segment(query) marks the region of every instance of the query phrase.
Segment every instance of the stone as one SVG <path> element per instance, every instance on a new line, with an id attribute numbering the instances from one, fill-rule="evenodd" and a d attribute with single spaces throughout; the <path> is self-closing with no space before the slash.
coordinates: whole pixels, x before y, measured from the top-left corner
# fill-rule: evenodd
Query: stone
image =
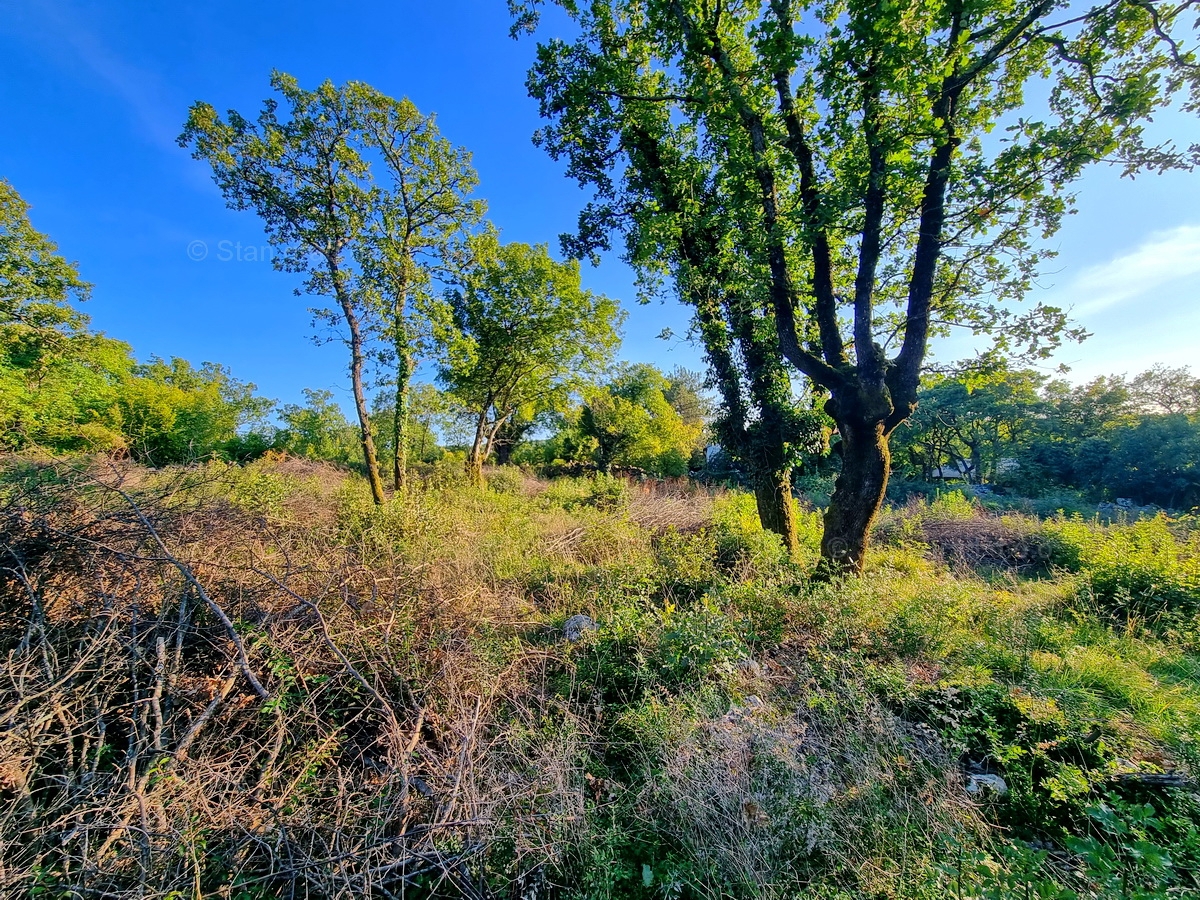
<path id="1" fill-rule="evenodd" d="M 739 670 L 753 677 L 761 677 L 763 673 L 762 667 L 756 660 L 749 658 L 743 658 L 736 661 L 734 665 Z"/>
<path id="2" fill-rule="evenodd" d="M 994 794 L 999 797 L 1008 794 L 1008 786 L 1002 777 L 992 774 L 976 774 L 970 775 L 966 787 L 968 793 L 974 795 Z"/>
<path id="3" fill-rule="evenodd" d="M 566 640 L 572 642 L 577 642 L 581 640 L 586 632 L 598 630 L 598 625 L 593 619 L 586 615 L 576 614 L 567 619 L 563 628 L 563 634 Z"/>

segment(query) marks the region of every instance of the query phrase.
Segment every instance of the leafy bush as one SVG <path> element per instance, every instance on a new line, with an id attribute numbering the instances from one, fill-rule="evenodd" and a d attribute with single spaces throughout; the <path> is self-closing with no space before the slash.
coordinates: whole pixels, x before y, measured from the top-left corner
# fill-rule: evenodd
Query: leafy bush
<path id="1" fill-rule="evenodd" d="M 747 648 L 735 631 L 734 624 L 710 599 L 689 608 L 678 609 L 669 603 L 662 612 L 656 662 L 666 679 L 671 682 L 693 682 L 713 674 L 731 674 L 736 662 L 749 656 Z"/>
<path id="2" fill-rule="evenodd" d="M 540 495 L 546 502 L 557 505 L 569 512 L 583 507 L 591 507 L 604 511 L 614 511 L 624 508 L 628 501 L 628 487 L 625 481 L 618 477 L 600 473 L 581 478 L 558 478 Z"/>
<path id="3" fill-rule="evenodd" d="M 1102 526 L 1085 522 L 1078 518 L 1048 522 L 1045 529 L 1057 539 L 1055 562 L 1084 575 L 1086 594 L 1102 611 L 1125 618 L 1134 617 L 1157 622 L 1194 614 L 1200 607 L 1200 557 L 1194 536 L 1187 544 L 1180 544 L 1164 516 L 1125 525 Z"/>
<path id="4" fill-rule="evenodd" d="M 713 527 L 716 543 L 718 565 L 726 572 L 741 571 L 743 578 L 770 576 L 788 563 L 787 553 L 779 536 L 764 530 L 759 521 L 755 497 L 745 493 L 730 493 L 715 501 L 713 509 Z M 816 513 L 808 513 L 797 510 L 801 545 L 812 554 L 819 550 L 820 536 L 819 518 Z"/>
<path id="5" fill-rule="evenodd" d="M 717 552 L 716 539 L 711 530 L 703 530 L 695 534 L 684 533 L 672 526 L 656 538 L 654 545 L 655 562 L 662 579 L 664 599 L 681 605 L 693 602 L 701 598 L 716 586 L 720 579 L 715 565 Z"/>
<path id="6" fill-rule="evenodd" d="M 488 469 L 486 473 L 486 483 L 488 488 L 496 493 L 512 495 L 519 495 L 524 492 L 526 477 L 520 469 L 512 466 L 499 466 Z"/>

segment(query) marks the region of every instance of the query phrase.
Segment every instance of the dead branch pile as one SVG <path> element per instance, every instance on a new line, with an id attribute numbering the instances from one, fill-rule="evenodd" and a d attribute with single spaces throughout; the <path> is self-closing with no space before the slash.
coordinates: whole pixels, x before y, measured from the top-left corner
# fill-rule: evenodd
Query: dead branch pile
<path id="1" fill-rule="evenodd" d="M 477 864 L 497 819 L 540 789 L 535 780 L 477 773 L 507 681 L 474 660 L 454 605 L 427 601 L 411 568 L 396 559 L 390 567 L 320 536 L 320 529 L 289 527 L 231 505 L 200 471 L 143 484 L 137 470 L 46 465 L 17 467 L 0 496 L 0 897 L 28 896 L 42 886 L 54 896 L 93 897 L 233 896 L 351 898 L 433 895 L 486 896 Z"/>

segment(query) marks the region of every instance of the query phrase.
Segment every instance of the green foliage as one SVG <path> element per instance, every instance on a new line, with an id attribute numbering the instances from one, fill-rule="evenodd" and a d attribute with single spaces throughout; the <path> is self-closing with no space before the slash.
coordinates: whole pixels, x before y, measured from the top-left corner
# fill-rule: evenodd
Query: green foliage
<path id="1" fill-rule="evenodd" d="M 1165 517 L 1161 516 L 1124 525 L 1102 526 L 1079 519 L 1053 520 L 1045 527 L 1058 541 L 1054 561 L 1083 575 L 1088 597 L 1104 612 L 1127 619 L 1137 619 L 1156 624 L 1189 618 L 1200 610 L 1200 546 L 1194 533 L 1185 544 L 1180 543 Z"/>
<path id="2" fill-rule="evenodd" d="M 626 365 L 605 384 L 584 386 L 581 392 L 583 404 L 569 419 L 578 437 L 579 453 L 589 453 L 597 468 L 607 472 L 615 465 L 641 469 L 655 476 L 676 477 L 687 474 L 689 463 L 695 453 L 703 449 L 704 423 L 702 417 L 686 420 L 667 395 L 676 395 L 676 401 L 695 405 L 694 398 L 651 365 Z"/>
<path id="3" fill-rule="evenodd" d="M 788 563 L 788 554 L 778 535 L 767 531 L 761 525 L 755 499 L 752 495 L 738 492 L 722 497 L 714 505 L 714 530 L 717 547 L 717 560 L 728 571 L 743 567 L 762 572 L 776 571 Z M 803 558 L 813 559 L 819 553 L 821 529 L 820 516 L 813 512 L 797 512 L 799 542 Z"/>
<path id="4" fill-rule="evenodd" d="M 275 403 L 253 395 L 254 385 L 237 381 L 224 366 L 207 362 L 197 370 L 184 360 L 176 358 L 168 362 L 155 358 L 150 363 L 135 367 L 132 379 L 121 385 L 116 400 L 131 453 L 139 459 L 158 465 L 194 461 L 237 441 L 239 429 L 252 425 L 260 425 Z"/>
<path id="5" fill-rule="evenodd" d="M 658 642 L 656 662 L 666 680 L 686 683 L 715 674 L 732 674 L 736 661 L 748 658 L 748 649 L 737 633 L 736 624 L 708 598 L 681 609 L 670 603 L 663 609 L 661 621 L 662 630 Z"/>
<path id="6" fill-rule="evenodd" d="M 0 319 L 6 346 L 19 348 L 14 355 L 42 356 L 51 347 L 61 344 L 63 334 L 77 333 L 84 329 L 87 321 L 71 306 L 71 302 L 86 300 L 91 286 L 81 279 L 77 266 L 61 257 L 50 239 L 33 228 L 28 217 L 29 206 L 6 179 L 0 178 Z"/>
<path id="7" fill-rule="evenodd" d="M 668 280 L 689 307 L 725 409 L 716 430 L 724 447 L 777 490 L 791 467 L 790 450 L 820 430 L 802 427 L 784 360 L 822 389 L 824 410 L 836 421 L 846 464 L 842 486 L 831 498 L 827 565 L 860 571 L 865 539 L 886 484 L 887 436 L 914 411 L 929 339 L 960 325 L 994 338 L 993 353 L 1045 358 L 1062 340 L 1083 338 L 1061 309 L 1044 304 L 1016 312 L 1049 252 L 1030 235 L 1053 235 L 1072 204 L 1069 187 L 1090 164 L 1118 159 L 1128 171 L 1187 166 L 1188 152 L 1148 141 L 1142 131 L 1156 111 L 1175 102 L 1194 103 L 1200 82 L 1183 6 L 1168 13 L 1136 4 L 1100 5 L 1063 19 L 1061 1 L 1026 9 L 1007 2 L 859 5 L 811 0 L 716 4 L 659 0 L 558 1 L 574 33 L 541 42 L 527 84 L 547 122 L 536 138 L 594 196 L 563 245 L 575 255 L 599 254 L 620 234 L 626 260 L 638 269 L 649 293 Z M 516 31 L 536 31 L 541 0 L 512 0 Z M 762 503 L 763 521 L 791 540 L 784 512 Z M 1007 129 L 1003 142 L 987 138 L 997 128 Z"/>
<path id="8" fill-rule="evenodd" d="M 511 466 L 503 466 L 494 468 L 488 471 L 486 477 L 487 488 L 497 493 L 511 495 L 521 495 L 525 489 L 526 475 L 518 468 Z"/>
<path id="9" fill-rule="evenodd" d="M 198 369 L 180 358 L 137 364 L 128 345 L 90 331 L 88 318 L 70 304 L 87 298 L 88 285 L 80 280 L 76 267 L 59 257 L 52 242 L 31 227 L 26 205 L 8 182 L 0 180 L 0 448 L 19 449 L 36 446 L 57 453 L 80 451 L 129 455 L 155 465 L 192 461 L 215 455 L 252 455 L 265 450 L 268 441 L 261 429 L 255 442 L 246 429 L 261 425 L 274 404 L 254 394 L 254 385 L 238 381 L 224 366 L 206 362 Z"/>
<path id="10" fill-rule="evenodd" d="M 591 507 L 604 511 L 614 511 L 623 508 L 628 501 L 628 483 L 622 478 L 602 473 L 597 473 L 581 478 L 557 479 L 540 495 L 544 501 L 560 506 L 566 510 L 571 511 L 584 507 Z"/>
<path id="11" fill-rule="evenodd" d="M 1095 439 L 1080 446 L 1077 456 L 1077 479 L 1081 486 L 1112 496 L 1127 497 L 1176 509 L 1188 509 L 1200 504 L 1200 416 L 1177 414 L 1145 416 L 1135 424 L 1115 429 L 1102 440 Z"/>
<path id="12" fill-rule="evenodd" d="M 1053 495 L 1069 488 L 1087 492 L 1094 499 L 1122 497 L 1184 510 L 1200 502 L 1200 424 L 1193 399 L 1200 383 L 1184 369 L 1153 368 L 1131 379 L 1113 375 L 1074 387 L 1059 381 L 1046 382 L 1038 372 L 993 366 L 929 380 L 922 388 L 918 410 L 893 438 L 893 468 L 912 481 L 907 490 L 928 490 L 931 482 L 948 479 L 987 483 L 1006 493 Z M 1051 495 L 1044 497 L 1032 508 L 1053 510 Z M 1075 501 L 1062 504 L 1070 511 L 1079 505 Z"/>
<path id="13" fill-rule="evenodd" d="M 373 330 L 384 329 L 396 368 L 396 446 L 402 450 L 405 399 L 417 337 L 412 328 L 409 294 L 421 290 L 427 277 L 418 260 L 424 254 L 440 255 L 457 229 L 482 214 L 481 207 L 465 198 L 476 180 L 463 151 L 451 148 L 408 100 L 397 101 L 358 81 L 339 87 L 327 81 L 311 92 L 303 89 L 293 77 L 275 71 L 270 84 L 287 104 L 290 118 L 280 119 L 278 100 L 267 100 L 256 122 L 232 110 L 224 120 L 209 103 L 194 103 L 179 142 L 211 166 L 214 179 L 232 208 L 254 210 L 262 220 L 280 270 L 305 275 L 304 292 L 331 301 L 336 309 L 314 309 L 318 318 L 344 328 L 364 464 L 376 504 L 384 499 L 363 379 Z M 412 205 L 423 200 L 423 211 L 414 218 Z M 394 456 L 401 469 L 402 453 Z"/>
<path id="14" fill-rule="evenodd" d="M 389 435 L 395 488 L 400 488 L 406 477 L 407 460 L 418 443 L 417 460 L 433 452 L 423 452 L 428 434 L 411 435 L 408 421 L 412 412 L 419 413 L 428 392 L 410 397 L 410 381 L 418 354 L 426 349 L 431 330 L 428 318 L 432 281 L 454 267 L 466 234 L 482 220 L 487 204 L 469 196 L 479 182 L 467 151 L 442 138 L 433 116 L 423 116 L 407 98 L 397 102 L 376 95 L 362 121 L 364 149 L 377 154 L 388 187 L 375 195 L 376 211 L 365 241 L 356 254 L 377 305 L 388 349 L 377 354 L 385 365 L 390 363 L 395 372 L 390 421 L 379 431 Z"/>
<path id="15" fill-rule="evenodd" d="M 459 287 L 448 293 L 435 321 L 435 333 L 443 351 L 439 377 L 449 391 L 470 413 L 476 422 L 469 464 L 477 471 L 490 454 L 501 428 L 517 415 L 529 419 L 541 412 L 559 408 L 584 377 L 604 365 L 618 342 L 617 330 L 623 317 L 616 302 L 581 288 L 579 262 L 555 263 L 544 245 L 502 244 L 495 232 L 489 230 L 471 241 L 471 266 L 459 276 Z"/>
<path id="16" fill-rule="evenodd" d="M 276 439 L 277 447 L 287 452 L 307 459 L 322 460 L 344 464 L 352 461 L 358 453 L 357 438 L 354 427 L 345 417 L 330 391 L 304 389 L 305 405 L 287 404 L 280 411 L 281 428 Z"/>

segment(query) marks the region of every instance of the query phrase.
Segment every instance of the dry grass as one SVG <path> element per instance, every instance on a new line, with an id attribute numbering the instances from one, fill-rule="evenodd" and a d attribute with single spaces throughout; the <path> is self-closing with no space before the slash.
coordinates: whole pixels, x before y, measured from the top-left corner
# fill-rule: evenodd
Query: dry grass
<path id="1" fill-rule="evenodd" d="M 89 897 L 227 896 L 235 885 L 246 896 L 388 897 L 415 887 L 483 896 L 477 863 L 502 817 L 542 789 L 525 778 L 500 778 L 494 757 L 482 777 L 497 712 L 523 693 L 527 671 L 543 664 L 537 649 L 516 647 L 501 659 L 477 646 L 479 629 L 511 626 L 512 614 L 492 596 L 466 587 L 473 568 L 441 569 L 435 581 L 403 553 L 343 545 L 325 533 L 336 518 L 326 501 L 343 480 L 327 470 L 300 473 L 311 489 L 293 492 L 275 516 L 250 513 L 228 499 L 237 486 L 220 483 L 228 471 L 151 475 L 135 469 L 48 467 L 27 470 L 0 510 L 0 636 L 6 657 L 0 692 L 0 857 L 0 895 L 17 897 L 43 885 L 62 895 Z"/>
<path id="2" fill-rule="evenodd" d="M 638 481 L 628 480 L 629 512 L 630 518 L 644 529 L 658 532 L 673 528 L 684 533 L 692 533 L 711 524 L 713 502 L 728 493 L 724 488 L 706 486 L 692 479 L 677 479 Z"/>

